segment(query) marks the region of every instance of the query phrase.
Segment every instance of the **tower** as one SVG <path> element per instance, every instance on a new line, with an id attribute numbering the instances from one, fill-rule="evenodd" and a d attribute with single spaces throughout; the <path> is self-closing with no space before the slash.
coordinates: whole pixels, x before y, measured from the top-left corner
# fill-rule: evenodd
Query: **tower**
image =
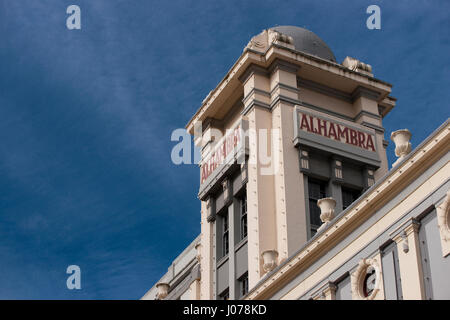
<path id="1" fill-rule="evenodd" d="M 186 127 L 201 151 L 199 198 L 201 202 L 200 299 L 238 299 L 281 262 L 287 259 L 318 232 L 325 221 L 321 219 L 317 201 L 324 198 L 334 198 L 336 214 L 345 209 L 379 179 L 387 173 L 386 143 L 382 119 L 395 105 L 395 98 L 390 96 L 391 85 L 374 77 L 371 66 L 348 56 L 340 65 L 326 44 L 314 33 L 299 27 L 283 26 L 265 30 L 251 39 L 241 55 L 220 83 L 204 100 L 201 106 Z"/>

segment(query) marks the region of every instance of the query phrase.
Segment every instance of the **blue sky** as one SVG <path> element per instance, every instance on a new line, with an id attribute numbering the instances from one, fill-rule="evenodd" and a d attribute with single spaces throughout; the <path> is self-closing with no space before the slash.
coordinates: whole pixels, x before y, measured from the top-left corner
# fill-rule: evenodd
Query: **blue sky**
<path id="1" fill-rule="evenodd" d="M 215 87 L 238 57 L 252 36 L 274 25 L 297 25 L 315 32 L 331 47 L 339 63 L 348 55 L 372 65 L 376 77 L 393 84 L 392 95 L 398 98 L 397 106 L 384 120 L 386 139 L 391 131 L 406 127 L 413 132 L 412 142 L 415 147 L 450 115 L 450 2 L 409 0 L 389 1 L 197 1 L 41 0 L 0 0 L 0 299 L 139 299 L 166 270 L 171 262 L 200 232 L 200 203 L 196 197 L 199 185 L 198 170 L 194 165 L 175 166 L 170 160 L 171 132 L 177 128 L 184 127 L 209 91 Z M 82 290 L 67 290 L 65 269 L 72 264 L 80 265 L 82 272 Z M 370 4 L 378 4 L 382 11 L 382 30 L 368 30 L 364 24 L 368 16 L 365 11 Z M 81 7 L 82 29 L 70 31 L 65 27 L 66 9 L 72 3 Z M 388 146 L 389 161 L 393 160 L 393 143 Z"/>

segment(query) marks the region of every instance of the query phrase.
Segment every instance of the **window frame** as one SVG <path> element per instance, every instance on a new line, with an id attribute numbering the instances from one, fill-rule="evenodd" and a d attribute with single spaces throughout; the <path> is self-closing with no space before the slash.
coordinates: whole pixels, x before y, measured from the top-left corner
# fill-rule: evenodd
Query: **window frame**
<path id="1" fill-rule="evenodd" d="M 248 272 L 246 272 L 238 279 L 239 285 L 239 291 L 240 297 L 242 297 L 246 295 L 249 291 L 249 285 Z"/>
<path id="2" fill-rule="evenodd" d="M 229 215 L 227 211 L 223 216 L 222 219 L 222 253 L 223 258 L 224 256 L 228 255 L 229 251 Z"/>
<path id="3" fill-rule="evenodd" d="M 346 186 L 341 186 L 341 194 L 342 206 L 342 210 L 344 210 L 347 208 L 361 196 L 362 192 L 363 191 L 355 188 L 350 188 Z M 350 193 L 353 199 L 351 202 L 346 205 L 344 199 L 344 193 L 348 195 Z"/>
<path id="4" fill-rule="evenodd" d="M 247 196 L 245 193 L 240 200 L 240 204 L 239 209 L 240 207 L 240 240 L 242 240 L 246 238 L 248 234 L 248 224 L 247 226 L 248 218 L 247 220 L 248 213 Z"/>
<path id="5" fill-rule="evenodd" d="M 308 197 L 307 199 L 308 203 L 309 227 L 312 238 L 316 233 L 321 224 L 317 225 L 313 224 L 313 215 L 313 209 L 317 215 L 318 212 L 320 217 L 320 210 L 317 205 L 317 200 L 327 197 L 327 190 L 328 182 L 324 180 L 316 179 L 309 177 L 307 178 L 308 188 Z M 312 194 L 311 184 L 319 185 L 319 192 L 320 196 L 316 199 Z M 313 208 L 312 204 L 315 206 Z M 323 191 L 322 189 L 323 186 Z"/>

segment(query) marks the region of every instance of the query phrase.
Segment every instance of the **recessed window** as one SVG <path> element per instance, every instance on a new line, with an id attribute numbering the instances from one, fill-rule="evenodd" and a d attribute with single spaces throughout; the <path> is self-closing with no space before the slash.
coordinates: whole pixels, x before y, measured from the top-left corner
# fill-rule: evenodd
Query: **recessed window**
<path id="1" fill-rule="evenodd" d="M 248 292 L 249 285 L 248 282 L 248 274 L 247 272 L 239 279 L 239 283 L 240 297 L 241 297 L 245 296 Z"/>
<path id="2" fill-rule="evenodd" d="M 360 190 L 352 189 L 343 187 L 341 188 L 342 194 L 342 200 L 343 210 L 344 210 L 348 207 L 357 199 L 358 199 L 361 194 Z"/>
<path id="3" fill-rule="evenodd" d="M 322 223 L 320 219 L 320 213 L 321 215 L 320 209 L 317 205 L 318 200 L 326 197 L 326 182 L 320 181 L 318 180 L 308 179 L 309 206 L 310 225 L 311 233 L 311 237 L 315 234 Z"/>
<path id="4" fill-rule="evenodd" d="M 229 300 L 229 290 L 228 288 L 222 292 L 219 296 L 219 300 Z"/>
<path id="5" fill-rule="evenodd" d="M 223 241 L 222 245 L 223 249 L 223 256 L 227 255 L 229 251 L 229 228 L 228 213 L 226 213 L 223 217 L 223 238 L 222 236 Z"/>
<path id="6" fill-rule="evenodd" d="M 241 240 L 247 237 L 247 196 L 245 195 L 241 198 L 240 203 L 240 238 Z"/>
<path id="7" fill-rule="evenodd" d="M 363 291 L 364 297 L 369 297 L 373 292 L 375 288 L 376 280 L 376 272 L 374 268 L 372 267 L 368 267 L 365 277 L 363 281 Z"/>

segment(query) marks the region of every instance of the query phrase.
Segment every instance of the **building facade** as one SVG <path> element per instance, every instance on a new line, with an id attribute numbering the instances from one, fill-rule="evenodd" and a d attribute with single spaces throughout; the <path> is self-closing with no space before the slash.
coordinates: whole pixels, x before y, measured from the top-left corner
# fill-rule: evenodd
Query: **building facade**
<path id="1" fill-rule="evenodd" d="M 201 202 L 201 234 L 174 262 L 160 281 L 147 292 L 143 299 L 450 299 L 450 163 L 450 124 L 448 120 L 411 152 L 410 132 L 404 128 L 391 134 L 398 160 L 389 169 L 386 153 L 388 143 L 382 121 L 395 106 L 397 100 L 390 95 L 392 85 L 374 77 L 371 66 L 351 57 L 339 64 L 326 44 L 315 34 L 305 29 L 291 26 L 281 26 L 265 30 L 252 38 L 239 58 L 220 83 L 205 99 L 186 127 L 201 151 L 199 198 Z"/>

